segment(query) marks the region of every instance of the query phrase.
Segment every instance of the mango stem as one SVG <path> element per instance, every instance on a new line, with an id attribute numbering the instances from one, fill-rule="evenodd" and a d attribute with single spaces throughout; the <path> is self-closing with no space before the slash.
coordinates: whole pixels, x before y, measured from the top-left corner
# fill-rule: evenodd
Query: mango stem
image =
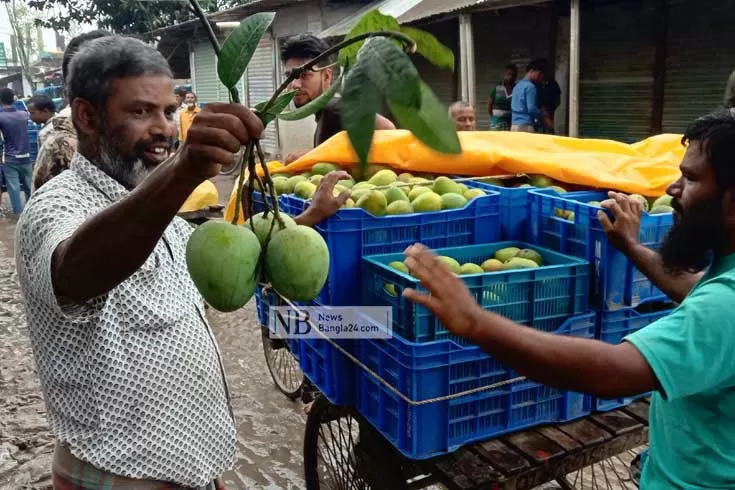
<path id="1" fill-rule="evenodd" d="M 235 207 L 235 211 L 232 223 L 233 224 L 237 225 L 240 217 L 242 198 L 242 193 L 244 186 L 245 171 L 249 158 L 249 156 L 252 152 L 254 143 L 252 139 L 248 144 L 242 156 L 240 164 L 240 174 L 238 179 L 236 200 Z M 251 203 L 252 200 L 252 194 L 248 194 L 248 198 Z"/>
<path id="2" fill-rule="evenodd" d="M 257 152 L 261 167 L 263 169 L 265 178 L 265 183 L 268 187 L 268 190 L 273 201 L 273 210 L 275 219 L 278 223 L 282 231 L 286 226 L 281 217 L 279 211 L 277 194 L 268 168 L 265 160 L 265 156 L 259 141 L 255 141 L 255 147 Z"/>

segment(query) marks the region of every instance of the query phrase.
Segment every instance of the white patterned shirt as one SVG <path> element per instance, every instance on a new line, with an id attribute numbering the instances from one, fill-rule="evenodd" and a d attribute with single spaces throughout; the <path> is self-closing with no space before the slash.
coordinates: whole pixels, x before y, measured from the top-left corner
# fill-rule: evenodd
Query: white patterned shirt
<path id="1" fill-rule="evenodd" d="M 69 169 L 44 185 L 32 196 L 19 221 L 16 233 L 16 264 L 25 301 L 30 335 L 52 430 L 74 456 L 104 471 L 129 478 L 167 481 L 190 487 L 205 486 L 231 466 L 234 457 L 236 434 L 220 353 L 206 319 L 203 301 L 189 276 L 185 262 L 185 249 L 192 227 L 179 217 L 174 219 L 143 266 L 110 292 L 83 305 L 66 303 L 54 294 L 51 275 L 51 260 L 54 249 L 73 234 L 83 222 L 129 194 L 125 188 L 77 153 Z"/>

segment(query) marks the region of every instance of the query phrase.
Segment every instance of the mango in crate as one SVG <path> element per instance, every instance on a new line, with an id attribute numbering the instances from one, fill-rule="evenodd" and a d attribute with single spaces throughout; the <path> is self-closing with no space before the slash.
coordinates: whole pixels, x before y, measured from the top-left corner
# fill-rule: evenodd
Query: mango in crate
<path id="1" fill-rule="evenodd" d="M 427 212 L 438 211 L 442 209 L 442 197 L 435 193 L 430 191 L 421 194 L 412 201 L 411 203 L 415 212 Z"/>
<path id="2" fill-rule="evenodd" d="M 294 194 L 299 197 L 303 199 L 310 199 L 316 191 L 317 186 L 307 181 L 301 181 L 296 184 L 294 190 Z"/>
<path id="3" fill-rule="evenodd" d="M 396 201 L 404 201 L 408 202 L 409 200 L 405 193 L 398 187 L 392 187 L 384 191 L 388 204 L 390 204 Z"/>
<path id="4" fill-rule="evenodd" d="M 453 193 L 446 193 L 441 196 L 442 205 L 442 209 L 459 209 L 464 207 L 467 205 L 467 201 L 462 195 Z"/>
<path id="5" fill-rule="evenodd" d="M 259 272 L 259 263 L 261 251 L 260 241 L 254 232 L 245 226 L 234 225 L 225 221 L 218 220 L 206 222 L 195 229 L 188 241 L 186 249 L 186 262 L 189 273 L 195 285 L 207 303 L 217 310 L 223 312 L 231 312 L 243 307 L 255 294 Z"/>
<path id="6" fill-rule="evenodd" d="M 266 276 L 275 290 L 283 296 L 293 301 L 304 302 L 313 301 L 318 296 L 325 284 L 329 273 L 330 258 L 328 249 L 325 241 L 317 231 L 309 227 L 299 225 L 285 229 L 273 236 L 266 249 L 265 266 Z"/>
<path id="7" fill-rule="evenodd" d="M 368 182 L 378 187 L 385 186 L 392 184 L 397 181 L 397 177 L 398 177 L 394 171 L 387 169 L 381 170 L 371 177 Z"/>
<path id="8" fill-rule="evenodd" d="M 559 194 L 564 194 L 568 191 L 562 187 L 557 185 L 554 185 L 549 187 L 549 189 L 551 189 L 558 193 Z"/>
<path id="9" fill-rule="evenodd" d="M 415 201 L 420 195 L 427 193 L 432 192 L 430 188 L 428 187 L 420 186 L 416 186 L 418 187 L 415 187 L 409 192 L 408 197 L 411 202 Z"/>
<path id="10" fill-rule="evenodd" d="M 439 256 L 439 259 L 447 265 L 453 273 L 457 274 L 461 274 L 461 266 L 457 260 L 453 258 L 446 256 Z"/>
<path id="11" fill-rule="evenodd" d="M 371 190 L 360 197 L 356 204 L 356 205 L 374 216 L 383 216 L 386 214 L 387 202 L 385 195 L 381 192 L 377 190 Z"/>
<path id="12" fill-rule="evenodd" d="M 289 194 L 293 193 L 296 185 L 301 182 L 306 182 L 307 178 L 301 175 L 295 175 L 297 176 L 292 176 L 288 178 L 285 187 L 285 192 L 283 193 Z"/>
<path id="13" fill-rule="evenodd" d="M 472 263 L 466 263 L 461 265 L 460 271 L 460 275 L 480 274 L 485 272 L 482 267 L 476 264 Z"/>
<path id="14" fill-rule="evenodd" d="M 352 186 L 353 191 L 355 191 L 363 189 L 369 189 L 367 190 L 373 189 L 377 186 L 368 182 L 359 182 Z"/>
<path id="15" fill-rule="evenodd" d="M 409 173 L 405 172 L 398 175 L 398 181 L 406 183 L 409 183 L 410 181 L 414 176 Z"/>
<path id="16" fill-rule="evenodd" d="M 288 186 L 288 178 L 279 176 L 273 178 L 273 184 L 277 195 L 287 194 Z"/>
<path id="17" fill-rule="evenodd" d="M 248 220 L 245 225 L 253 231 L 257 237 L 262 247 L 266 247 L 270 234 L 270 240 L 282 229 L 275 219 L 275 216 L 273 212 L 269 212 L 267 215 L 263 212 L 253 215 L 252 220 Z M 289 216 L 282 212 L 278 214 L 286 228 L 296 226 L 296 222 Z"/>
<path id="18" fill-rule="evenodd" d="M 343 186 L 347 188 L 353 188 L 355 184 L 355 181 L 352 179 L 346 179 L 338 181 L 338 184 Z"/>
<path id="19" fill-rule="evenodd" d="M 352 198 L 348 198 L 342 206 L 342 208 L 353 208 L 355 207 L 355 203 Z"/>
<path id="20" fill-rule="evenodd" d="M 403 262 L 399 261 L 395 261 L 388 264 L 388 267 L 395 269 L 404 273 L 409 274 L 409 271 L 407 266 Z"/>
<path id="21" fill-rule="evenodd" d="M 532 260 L 518 257 L 514 257 L 503 263 L 504 270 L 525 269 L 532 268 L 536 268 L 540 266 Z"/>
<path id="22" fill-rule="evenodd" d="M 386 214 L 389 215 L 414 214 L 414 210 L 411 204 L 408 200 L 403 201 L 395 201 L 388 205 L 386 209 Z"/>
<path id="23" fill-rule="evenodd" d="M 308 181 L 317 186 L 318 186 L 324 176 L 322 175 L 313 175 Z"/>
<path id="24" fill-rule="evenodd" d="M 486 272 L 495 272 L 503 270 L 503 262 L 494 258 L 492 258 L 487 260 L 482 263 L 481 268 Z"/>
<path id="25" fill-rule="evenodd" d="M 319 175 L 323 176 L 330 172 L 340 170 L 340 167 L 336 165 L 331 163 L 322 162 L 313 165 L 311 171 L 312 175 Z"/>
<path id="26" fill-rule="evenodd" d="M 463 197 L 469 201 L 477 197 L 481 197 L 487 195 L 485 191 L 481 189 L 472 188 L 474 189 L 469 189 L 463 193 Z"/>
<path id="27" fill-rule="evenodd" d="M 502 249 L 495 251 L 494 258 L 503 263 L 512 258 L 516 257 L 520 251 L 520 249 L 516 247 L 510 247 Z"/>
<path id="28" fill-rule="evenodd" d="M 458 184 L 447 177 L 443 176 L 439 176 L 434 182 L 432 189 L 436 194 L 441 195 L 451 193 L 458 194 L 462 195 L 461 189 Z"/>
<path id="29" fill-rule="evenodd" d="M 546 176 L 542 175 L 532 175 L 529 180 L 529 186 L 540 188 L 546 188 L 554 186 L 554 181 L 550 178 Z"/>
<path id="30" fill-rule="evenodd" d="M 516 256 L 516 258 L 528 259 L 534 262 L 540 266 L 544 265 L 544 261 L 542 256 L 536 251 L 531 249 L 521 249 Z"/>
<path id="31" fill-rule="evenodd" d="M 630 197 L 629 198 L 637 200 L 643 205 L 643 210 L 648 212 L 649 208 L 649 203 L 647 199 L 643 196 L 639 194 L 632 194 L 628 196 Z"/>
<path id="32" fill-rule="evenodd" d="M 654 202 L 650 205 L 651 210 L 659 206 L 667 206 L 671 207 L 672 200 L 672 196 L 671 196 L 667 194 L 659 197 L 653 201 Z"/>
<path id="33" fill-rule="evenodd" d="M 665 205 L 657 205 L 652 208 L 648 213 L 652 215 L 661 214 L 673 213 L 674 210 L 673 207 Z"/>

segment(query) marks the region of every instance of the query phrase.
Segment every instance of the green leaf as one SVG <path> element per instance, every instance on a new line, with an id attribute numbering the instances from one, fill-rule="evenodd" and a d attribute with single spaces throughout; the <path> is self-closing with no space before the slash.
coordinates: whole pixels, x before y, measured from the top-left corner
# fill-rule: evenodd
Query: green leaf
<path id="1" fill-rule="evenodd" d="M 223 85 L 229 89 L 234 87 L 242 77 L 261 39 L 274 19 L 276 13 L 270 12 L 254 14 L 243 20 L 232 32 L 223 44 L 217 63 L 217 70 L 219 78 Z"/>
<path id="2" fill-rule="evenodd" d="M 388 100 L 389 109 L 401 127 L 410 130 L 423 144 L 436 151 L 447 154 L 461 154 L 462 148 L 456 130 L 456 124 L 449 115 L 447 109 L 439 101 L 428 86 L 422 80 L 421 85 L 422 98 L 420 111 L 410 107 L 403 106 L 393 101 Z"/>
<path id="3" fill-rule="evenodd" d="M 281 113 L 278 117 L 283 120 L 292 121 L 303 119 L 324 109 L 327 105 L 334 97 L 339 90 L 344 76 L 344 71 L 343 74 L 325 91 L 318 97 L 312 101 L 301 107 L 291 111 Z"/>
<path id="4" fill-rule="evenodd" d="M 266 126 L 280 115 L 285 108 L 289 105 L 296 95 L 297 91 L 293 90 L 285 91 L 278 96 L 271 107 L 264 113 L 262 112 L 268 102 L 266 101 L 256 104 L 253 109 L 257 112 L 262 121 L 264 126 Z"/>
<path id="5" fill-rule="evenodd" d="M 379 10 L 375 9 L 368 12 L 362 16 L 348 34 L 346 35 L 345 40 L 352 38 L 365 33 L 380 31 L 394 31 L 399 32 L 401 28 L 397 20 L 393 17 L 382 14 Z M 348 63 L 353 65 L 356 60 L 358 52 L 365 41 L 360 42 L 350 45 L 340 50 L 339 57 L 339 63 L 343 66 Z M 400 46 L 398 41 L 393 42 Z"/>
<path id="6" fill-rule="evenodd" d="M 365 72 L 373 85 L 372 89 L 377 91 L 385 97 L 403 106 L 419 108 L 421 103 L 420 76 L 415 66 L 409 57 L 399 48 L 386 38 L 373 38 L 368 40 L 359 51 L 357 65 L 363 65 Z"/>
<path id="7" fill-rule="evenodd" d="M 425 31 L 411 27 L 405 26 L 401 26 L 399 31 L 412 39 L 417 44 L 417 52 L 433 64 L 439 67 L 454 70 L 455 62 L 454 54 L 451 49 L 445 46 L 435 37 L 431 34 Z"/>
<path id="8" fill-rule="evenodd" d="M 365 70 L 365 65 L 358 63 L 346 77 L 341 102 L 340 111 L 342 125 L 346 132 L 364 170 L 367 166 L 369 153 L 376 124 L 376 113 L 380 111 L 381 101 L 380 94 L 375 90 Z"/>

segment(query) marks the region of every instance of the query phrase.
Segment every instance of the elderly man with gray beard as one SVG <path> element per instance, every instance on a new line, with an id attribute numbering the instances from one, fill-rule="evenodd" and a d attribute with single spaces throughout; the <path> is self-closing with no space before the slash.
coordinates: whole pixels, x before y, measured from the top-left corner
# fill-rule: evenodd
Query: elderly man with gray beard
<path id="1" fill-rule="evenodd" d="M 184 254 L 191 227 L 175 215 L 192 191 L 203 181 L 218 174 L 221 165 L 230 163 L 243 144 L 263 133 L 263 125 L 251 110 L 240 104 L 209 104 L 195 119 L 182 146 L 171 155 L 176 129 L 174 115 L 177 109 L 170 69 L 160 53 L 139 40 L 111 35 L 84 44 L 72 61 L 67 82 L 78 146 L 69 169 L 47 183 L 31 198 L 17 226 L 16 262 L 27 314 L 29 330 L 50 424 L 58 440 L 53 466 L 54 489 L 220 489 L 215 479 L 231 466 L 235 454 L 236 432 L 220 353 L 205 315 L 204 304 L 187 271 Z M 308 225 L 340 206 L 323 198 L 317 213 L 308 211 L 296 221 Z M 331 197 L 334 184 L 342 175 L 335 171 L 322 191 Z"/>

